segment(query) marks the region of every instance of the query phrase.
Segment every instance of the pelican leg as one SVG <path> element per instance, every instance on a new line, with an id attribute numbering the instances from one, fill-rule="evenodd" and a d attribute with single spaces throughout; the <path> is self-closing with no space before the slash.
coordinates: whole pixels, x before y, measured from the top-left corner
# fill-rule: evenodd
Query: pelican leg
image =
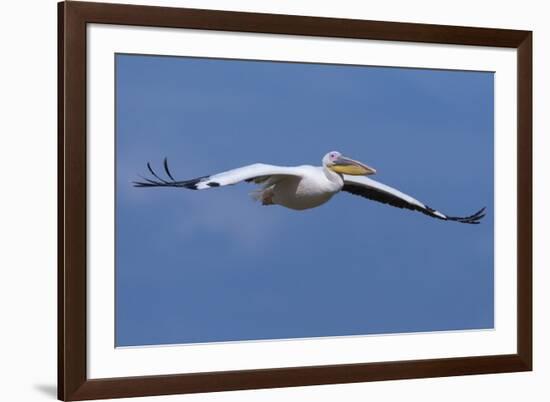
<path id="1" fill-rule="evenodd" d="M 272 187 L 265 189 L 262 193 L 261 197 L 262 205 L 272 205 L 274 204 L 273 199 L 274 196 L 273 187 Z"/>

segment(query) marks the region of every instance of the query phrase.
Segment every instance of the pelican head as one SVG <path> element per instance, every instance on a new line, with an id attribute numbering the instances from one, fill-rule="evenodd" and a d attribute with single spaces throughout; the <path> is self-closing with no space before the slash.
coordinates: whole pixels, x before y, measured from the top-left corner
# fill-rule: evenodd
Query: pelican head
<path id="1" fill-rule="evenodd" d="M 362 175 L 371 175 L 376 173 L 375 169 L 355 160 L 344 156 L 339 152 L 335 151 L 331 151 L 323 157 L 323 165 L 329 169 L 335 172 L 340 174 L 355 175 L 359 176 Z"/>

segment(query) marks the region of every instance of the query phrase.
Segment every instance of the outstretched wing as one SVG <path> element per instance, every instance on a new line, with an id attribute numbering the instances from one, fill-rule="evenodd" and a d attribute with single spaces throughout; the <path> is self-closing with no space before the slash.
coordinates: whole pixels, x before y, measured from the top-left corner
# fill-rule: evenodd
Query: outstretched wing
<path id="1" fill-rule="evenodd" d="M 431 208 L 418 200 L 391 187 L 364 176 L 355 176 L 343 175 L 344 181 L 344 185 L 342 190 L 360 196 L 396 207 L 420 212 L 424 214 L 438 219 L 470 224 L 479 224 L 481 219 L 485 216 L 485 208 L 481 209 L 472 215 L 464 217 L 459 217 L 449 216 Z"/>
<path id="2" fill-rule="evenodd" d="M 163 178 L 154 171 L 148 162 L 147 167 L 153 178 L 143 178 L 143 181 L 138 181 L 134 182 L 134 187 L 177 187 L 198 190 L 236 184 L 242 181 L 260 183 L 281 176 L 302 176 L 299 168 L 293 167 L 283 167 L 258 163 L 230 170 L 213 175 L 204 176 L 188 180 L 175 180 L 170 172 L 166 158 L 164 160 L 164 168 L 167 178 Z"/>

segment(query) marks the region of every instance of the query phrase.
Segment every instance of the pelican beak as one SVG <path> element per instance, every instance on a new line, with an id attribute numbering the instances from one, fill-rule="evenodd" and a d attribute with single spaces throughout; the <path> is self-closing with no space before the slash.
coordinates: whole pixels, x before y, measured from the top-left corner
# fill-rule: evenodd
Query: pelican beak
<path id="1" fill-rule="evenodd" d="M 371 175 L 376 173 L 375 169 L 367 165 L 347 157 L 341 156 L 328 167 L 332 170 L 338 173 L 350 175 Z"/>

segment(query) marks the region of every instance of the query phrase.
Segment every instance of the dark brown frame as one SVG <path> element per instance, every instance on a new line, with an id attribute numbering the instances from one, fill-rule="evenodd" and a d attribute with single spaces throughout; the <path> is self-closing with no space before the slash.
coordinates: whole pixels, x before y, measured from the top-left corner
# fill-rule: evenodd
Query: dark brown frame
<path id="1" fill-rule="evenodd" d="M 71 1 L 58 4 L 58 233 L 58 397 L 62 400 L 77 400 L 280 387 L 491 373 L 526 371 L 532 370 L 532 31 L 526 31 L 386 22 L 234 12 L 80 2 Z M 87 324 L 86 305 L 86 190 L 86 27 L 87 23 L 94 23 L 301 35 L 500 47 L 517 48 L 518 86 L 517 110 L 518 170 L 518 244 L 517 288 L 518 304 L 517 354 L 407 361 L 286 368 L 120 378 L 88 379 L 86 371 L 86 328 Z"/>

